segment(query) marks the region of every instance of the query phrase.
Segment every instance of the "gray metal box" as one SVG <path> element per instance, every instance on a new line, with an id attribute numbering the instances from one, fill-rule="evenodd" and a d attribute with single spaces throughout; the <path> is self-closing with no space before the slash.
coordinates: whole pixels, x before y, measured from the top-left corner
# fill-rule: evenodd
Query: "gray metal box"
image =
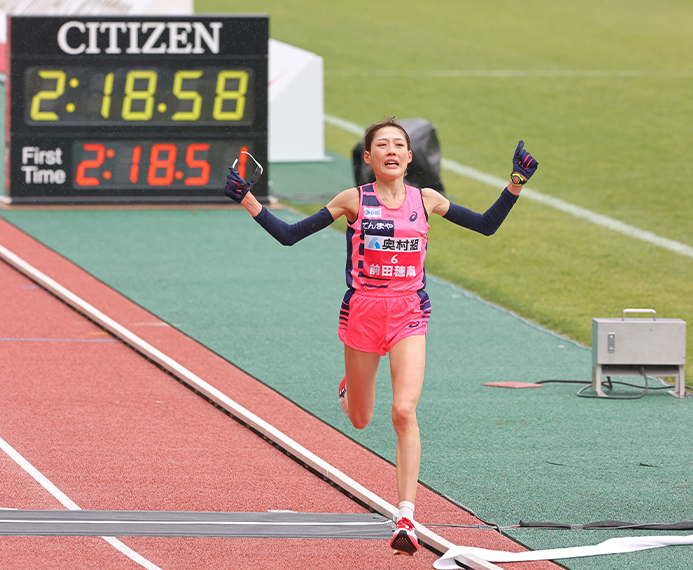
<path id="1" fill-rule="evenodd" d="M 686 363 L 686 322 L 680 319 L 629 318 L 625 319 L 594 318 L 592 322 L 592 348 L 593 364 L 623 364 L 680 365 Z"/>
<path id="2" fill-rule="evenodd" d="M 680 319 L 657 319 L 655 310 L 647 309 L 625 309 L 621 318 L 594 318 L 592 322 L 592 342 L 593 386 L 599 395 L 604 395 L 601 390 L 601 375 L 639 375 L 639 367 L 649 367 L 648 373 L 666 376 L 677 376 L 675 395 L 685 398 L 685 388 L 683 370 L 686 359 L 686 322 Z M 652 314 L 650 318 L 625 318 L 628 313 Z"/>

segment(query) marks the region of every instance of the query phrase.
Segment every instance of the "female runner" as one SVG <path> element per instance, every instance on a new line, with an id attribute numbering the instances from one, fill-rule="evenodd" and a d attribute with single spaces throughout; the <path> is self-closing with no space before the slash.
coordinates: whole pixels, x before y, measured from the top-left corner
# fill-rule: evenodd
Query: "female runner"
<path id="1" fill-rule="evenodd" d="M 395 550 L 411 555 L 419 549 L 414 527 L 414 506 L 421 454 L 416 409 L 423 385 L 427 326 L 431 311 L 425 288 L 425 261 L 429 214 L 437 214 L 461 226 L 489 236 L 497 230 L 515 203 L 523 185 L 536 170 L 538 163 L 519 143 L 514 155 L 511 181 L 494 204 L 482 215 L 455 204 L 433 189 L 405 186 L 404 179 L 412 154 L 409 136 L 393 116 L 372 125 L 365 135 L 364 161 L 371 166 L 375 175 L 375 183 L 344 190 L 317 213 L 291 225 L 276 218 L 249 192 L 250 185 L 231 167 L 225 191 L 228 196 L 245 207 L 258 223 L 283 245 L 290 245 L 326 227 L 342 215 L 348 221 L 346 278 L 348 287 L 340 313 L 339 336 L 345 348 L 345 376 L 339 387 L 339 398 L 342 408 L 356 429 L 364 429 L 372 418 L 375 400 L 375 380 L 380 357 L 389 353 L 393 394 L 392 421 L 397 435 L 396 472 L 399 506 L 396 528 L 390 543 Z"/>

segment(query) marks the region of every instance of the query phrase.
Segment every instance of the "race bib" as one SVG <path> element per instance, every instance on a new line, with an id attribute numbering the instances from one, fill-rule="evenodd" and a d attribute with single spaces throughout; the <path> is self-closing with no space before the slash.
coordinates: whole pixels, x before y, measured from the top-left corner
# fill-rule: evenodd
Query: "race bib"
<path id="1" fill-rule="evenodd" d="M 416 277 L 422 270 L 422 257 L 421 252 L 424 246 L 424 239 L 420 237 L 404 237 L 398 238 L 375 235 L 366 235 L 364 241 L 364 266 L 363 270 L 366 277 L 385 279 L 403 279 Z"/>

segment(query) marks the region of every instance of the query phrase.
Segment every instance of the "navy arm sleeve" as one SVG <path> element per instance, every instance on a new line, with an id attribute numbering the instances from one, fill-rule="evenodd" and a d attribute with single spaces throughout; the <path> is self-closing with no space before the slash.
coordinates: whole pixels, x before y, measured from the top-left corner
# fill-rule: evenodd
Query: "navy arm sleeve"
<path id="1" fill-rule="evenodd" d="M 271 213 L 263 206 L 261 212 L 253 218 L 271 235 L 283 245 L 289 246 L 293 245 L 302 239 L 325 228 L 331 224 L 334 220 L 327 207 L 323 207 L 319 212 L 305 218 L 294 224 L 289 224 L 278 218 Z"/>
<path id="2" fill-rule="evenodd" d="M 480 214 L 451 202 L 448 212 L 443 217 L 456 224 L 487 236 L 493 235 L 504 221 L 518 198 L 506 188 L 498 199 L 485 213 Z"/>

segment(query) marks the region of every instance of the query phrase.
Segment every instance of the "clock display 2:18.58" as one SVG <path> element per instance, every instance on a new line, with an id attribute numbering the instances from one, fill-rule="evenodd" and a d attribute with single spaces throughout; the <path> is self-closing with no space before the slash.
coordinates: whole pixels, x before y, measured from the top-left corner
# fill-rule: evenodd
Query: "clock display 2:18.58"
<path id="1" fill-rule="evenodd" d="M 230 69 L 219 67 L 150 67 L 139 68 L 123 67 L 93 69 L 85 67 L 33 67 L 26 69 L 24 86 L 25 106 L 25 122 L 30 125 L 58 123 L 71 125 L 126 124 L 149 123 L 179 125 L 187 123 L 196 125 L 249 124 L 253 122 L 253 69 Z"/>

